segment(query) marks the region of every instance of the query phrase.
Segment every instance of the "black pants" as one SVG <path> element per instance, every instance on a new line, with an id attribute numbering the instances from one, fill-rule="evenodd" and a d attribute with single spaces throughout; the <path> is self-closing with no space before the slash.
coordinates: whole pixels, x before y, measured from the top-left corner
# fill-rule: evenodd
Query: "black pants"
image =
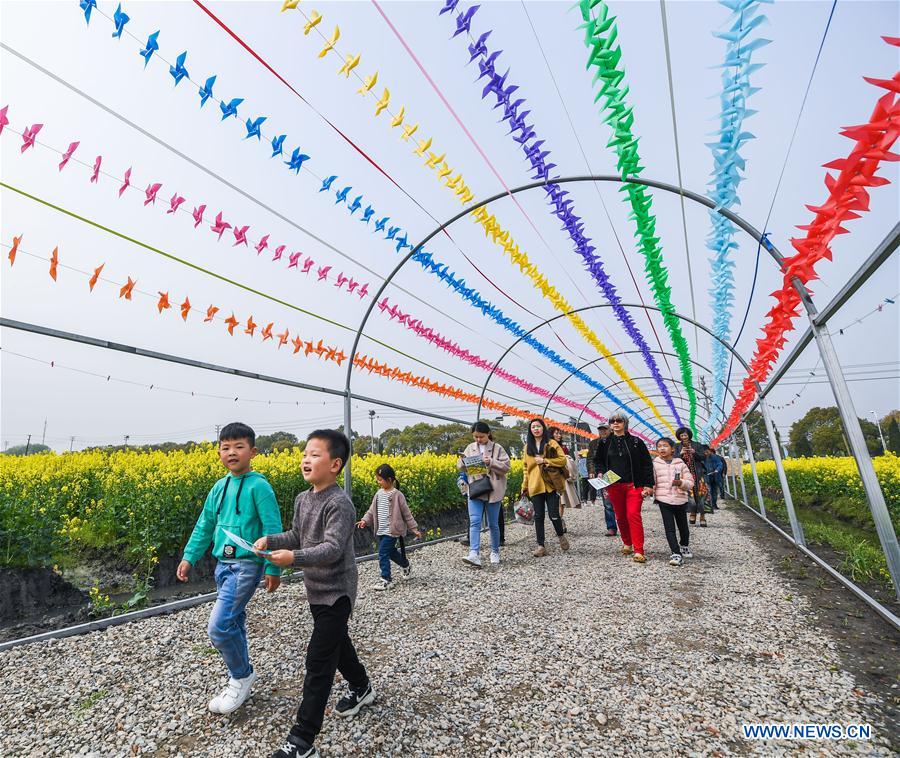
<path id="1" fill-rule="evenodd" d="M 297 712 L 296 723 L 291 729 L 291 734 L 300 737 L 311 745 L 322 728 L 324 714 L 334 680 L 336 670 L 340 672 L 351 688 L 358 691 L 365 688 L 369 682 L 366 670 L 359 660 L 348 632 L 348 622 L 351 612 L 351 604 L 348 596 L 343 596 L 331 606 L 310 604 L 314 625 L 306 654 L 306 671 L 301 702 Z"/>
<path id="2" fill-rule="evenodd" d="M 689 546 L 689 529 L 685 505 L 672 505 L 657 500 L 663 520 L 666 537 L 672 554 L 680 554 L 680 548 Z M 680 540 L 676 539 L 676 524 Z"/>
<path id="3" fill-rule="evenodd" d="M 555 492 L 548 492 L 530 496 L 535 511 L 534 518 L 537 545 L 543 546 L 545 541 L 545 513 L 548 513 L 557 536 L 562 536 L 564 532 L 559 511 L 559 494 Z"/>

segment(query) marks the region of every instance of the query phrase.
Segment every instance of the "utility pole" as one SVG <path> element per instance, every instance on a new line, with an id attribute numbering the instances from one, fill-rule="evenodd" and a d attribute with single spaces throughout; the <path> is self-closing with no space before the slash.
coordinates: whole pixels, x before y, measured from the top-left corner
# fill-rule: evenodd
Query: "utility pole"
<path id="1" fill-rule="evenodd" d="M 127 450 L 128 447 L 128 442 L 131 436 L 126 434 L 124 437 L 124 445 Z"/>
<path id="2" fill-rule="evenodd" d="M 28 433 L 27 438 L 25 453 L 24 453 L 26 457 L 29 453 L 31 439 L 32 435 Z"/>
<path id="3" fill-rule="evenodd" d="M 72 452 L 73 450 L 74 442 L 75 438 L 76 437 L 72 436 L 70 438 L 70 450 L 68 451 Z"/>
<path id="4" fill-rule="evenodd" d="M 47 425 L 47 419 L 46 417 L 43 425 L 42 442 L 41 444 L 43 445 L 45 444 Z"/>
<path id="5" fill-rule="evenodd" d="M 374 410 L 369 410 L 370 430 L 370 454 L 375 452 L 374 431 L 374 421 L 376 414 Z"/>
<path id="6" fill-rule="evenodd" d="M 885 441 L 880 424 L 880 422 L 875 411 L 873 410 L 869 412 L 873 417 L 877 426 L 882 446 L 883 454 L 886 454 L 887 450 Z"/>
<path id="7" fill-rule="evenodd" d="M 216 424 L 215 431 L 215 441 L 218 443 L 221 426 L 220 424 Z"/>

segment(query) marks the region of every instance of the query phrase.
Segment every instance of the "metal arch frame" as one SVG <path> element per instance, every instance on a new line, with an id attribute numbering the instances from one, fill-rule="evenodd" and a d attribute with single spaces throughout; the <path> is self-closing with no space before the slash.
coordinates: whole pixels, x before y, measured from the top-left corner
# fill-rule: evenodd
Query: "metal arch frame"
<path id="1" fill-rule="evenodd" d="M 820 315 L 806 286 L 795 275 L 790 281 L 804 307 L 825 368 L 859 473 L 896 593 L 900 600 L 900 545 L 858 421 L 854 403 L 829 334 L 819 319 Z M 352 372 L 362 332 L 379 298 L 396 275 L 417 251 L 437 235 L 461 218 L 499 199 L 541 187 L 582 182 L 605 182 L 651 187 L 691 200 L 726 218 L 757 241 L 783 272 L 785 257 L 771 241 L 751 224 L 736 214 L 693 191 L 661 181 L 638 177 L 623 177 L 619 175 L 589 175 L 556 178 L 533 182 L 499 193 L 470 205 L 437 227 L 403 257 L 382 283 L 368 305 L 355 335 L 348 363 L 344 392 L 345 404 L 344 411 L 345 431 L 351 440 L 352 396 L 351 392 Z M 790 495 L 768 410 L 758 382 L 754 381 L 755 388 L 766 423 L 786 503 L 790 503 Z M 349 455 L 345 471 L 345 489 L 351 492 L 351 475 Z M 794 537 L 803 548 L 804 540 L 797 521 L 798 530 Z M 711 332 L 694 321 L 695 325 Z M 896 239 L 896 225 L 892 233 Z"/>
<path id="2" fill-rule="evenodd" d="M 573 374 L 571 372 L 563 379 L 552 393 L 545 406 L 543 414 L 546 417 L 553 396 L 557 395 L 564 385 Z M 607 357 L 602 356 L 580 366 L 578 370 L 582 371 L 588 367 L 597 363 L 607 360 Z M 613 353 L 608 357 L 617 357 L 622 355 L 643 354 L 641 350 L 630 350 Z M 656 355 L 660 355 L 677 358 L 677 355 L 666 351 L 649 349 L 649 352 Z M 703 364 L 689 357 L 689 361 L 696 366 L 705 370 L 711 374 L 711 370 Z M 727 392 L 736 400 L 736 395 L 727 385 L 724 381 L 719 380 Z M 613 385 L 606 388 L 617 386 L 623 382 L 620 381 Z M 723 406 L 717 406 L 720 411 L 724 412 Z M 645 377 L 632 377 L 634 379 L 643 378 Z M 696 392 L 698 388 L 691 386 Z M 674 381 L 683 385 L 683 382 Z M 682 407 L 678 410 L 684 410 Z"/>
<path id="3" fill-rule="evenodd" d="M 599 308 L 610 308 L 614 306 L 609 303 L 601 303 L 571 310 L 554 316 L 541 322 L 519 337 L 510 345 L 493 365 L 483 385 L 475 418 L 480 418 L 482 404 L 488 385 L 496 370 L 509 353 L 526 337 L 543 327 L 559 319 L 578 313 Z M 725 347 L 739 362 L 749 374 L 750 372 L 749 365 L 740 354 L 730 344 L 713 333 L 709 328 L 695 320 L 679 313 L 673 309 L 670 313 L 680 320 L 688 322 L 702 330 Z M 662 309 L 644 304 L 624 303 L 617 304 L 625 308 L 638 308 L 663 313 Z"/>
<path id="4" fill-rule="evenodd" d="M 363 330 L 377 302 L 393 279 L 405 265 L 423 246 L 458 220 L 480 208 L 506 197 L 549 185 L 556 185 L 585 182 L 604 182 L 620 184 L 634 184 L 658 189 L 687 198 L 702 205 L 726 218 L 755 239 L 769 254 L 781 268 L 784 257 L 778 249 L 752 225 L 730 210 L 718 206 L 707 198 L 690 190 L 661 181 L 638 177 L 623 178 L 619 175 L 584 175 L 580 176 L 556 178 L 533 182 L 499 193 L 471 204 L 431 231 L 400 260 L 374 293 L 355 334 L 349 358 L 344 388 L 345 406 L 344 429 L 352 443 L 351 427 L 352 371 Z M 352 476 L 349 458 L 345 470 L 345 490 L 350 493 Z"/>
<path id="5" fill-rule="evenodd" d="M 597 398 L 602 393 L 598 391 L 584 404 L 585 408 L 581 411 L 576 419 L 576 425 L 581 422 L 584 413 Z M 656 393 L 658 394 L 647 396 L 650 397 L 662 397 L 661 393 Z M 721 410 L 721 405 L 716 407 Z M 651 377 L 639 377 L 642 378 L 653 378 Z M 679 408 L 679 410 L 684 410 L 683 408 Z"/>

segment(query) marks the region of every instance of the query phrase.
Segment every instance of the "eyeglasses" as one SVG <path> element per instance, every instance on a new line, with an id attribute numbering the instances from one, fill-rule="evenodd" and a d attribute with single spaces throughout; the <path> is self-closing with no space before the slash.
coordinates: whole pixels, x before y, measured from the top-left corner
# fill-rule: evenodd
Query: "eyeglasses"
<path id="1" fill-rule="evenodd" d="M 610 423 L 624 423 L 624 420 L 620 419 L 610 419 Z"/>

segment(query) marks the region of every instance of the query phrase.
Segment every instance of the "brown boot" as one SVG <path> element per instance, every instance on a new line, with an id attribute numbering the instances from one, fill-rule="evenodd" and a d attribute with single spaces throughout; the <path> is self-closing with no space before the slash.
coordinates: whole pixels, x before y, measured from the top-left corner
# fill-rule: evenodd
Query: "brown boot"
<path id="1" fill-rule="evenodd" d="M 559 543 L 561 550 L 565 551 L 569 550 L 570 546 L 569 542 L 565 534 L 559 536 Z"/>
<path id="2" fill-rule="evenodd" d="M 548 554 L 546 549 L 543 545 L 539 545 L 533 552 L 533 556 L 537 558 L 544 557 Z"/>

